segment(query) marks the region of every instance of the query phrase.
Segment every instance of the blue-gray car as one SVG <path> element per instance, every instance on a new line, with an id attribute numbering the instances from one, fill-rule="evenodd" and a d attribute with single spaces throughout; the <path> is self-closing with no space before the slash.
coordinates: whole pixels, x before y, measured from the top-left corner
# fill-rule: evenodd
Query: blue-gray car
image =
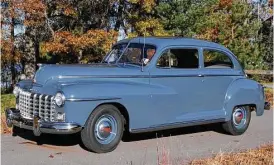
<path id="1" fill-rule="evenodd" d="M 239 135 L 245 132 L 249 125 L 252 112 L 259 116 L 263 115 L 265 109 L 270 109 L 269 103 L 265 102 L 264 87 L 255 81 L 248 79 L 240 63 L 232 52 L 223 46 L 215 43 L 196 39 L 159 37 L 138 37 L 119 41 L 113 46 L 111 51 L 105 56 L 101 63 L 96 64 L 62 65 L 47 65 L 41 64 L 33 80 L 22 80 L 16 86 L 13 92 L 16 97 L 16 107 L 6 109 L 6 117 L 8 126 L 13 126 L 31 130 L 38 137 L 41 133 L 60 134 L 67 134 L 80 133 L 83 144 L 88 150 L 99 153 L 110 152 L 117 147 L 124 133 L 142 133 L 210 123 L 220 123 L 227 132 L 233 135 Z"/>

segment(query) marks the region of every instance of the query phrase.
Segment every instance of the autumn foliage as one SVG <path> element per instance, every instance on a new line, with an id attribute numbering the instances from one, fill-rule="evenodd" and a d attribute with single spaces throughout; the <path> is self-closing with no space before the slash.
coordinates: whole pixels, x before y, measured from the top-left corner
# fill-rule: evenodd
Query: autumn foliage
<path id="1" fill-rule="evenodd" d="M 257 4 L 246 1 L 238 0 L 218 0 L 196 1 L 187 0 L 181 1 L 135 0 L 120 1 L 114 0 L 91 1 L 87 0 L 76 1 L 68 0 L 51 0 L 47 1 L 35 0 L 2 0 L 1 5 L 1 60 L 2 68 L 9 68 L 13 74 L 12 79 L 15 83 L 15 67 L 18 63 L 23 65 L 23 72 L 32 75 L 35 71 L 37 63 L 83 63 L 96 62 L 100 61 L 116 41 L 124 37 L 147 36 L 176 36 L 203 39 L 219 43 L 229 48 L 238 57 L 242 64 L 247 69 L 268 69 L 273 67 L 272 63 L 273 55 L 272 38 L 273 30 L 268 25 L 264 25 L 264 20 L 257 15 Z M 259 4 L 262 8 L 266 7 L 266 12 L 272 13 L 272 9 L 273 1 L 271 0 L 267 5 Z M 29 66 L 32 69 L 27 70 L 25 66 Z M 123 37 L 117 37 L 123 33 Z M 262 1 L 256 1 L 262 3 Z"/>
<path id="2" fill-rule="evenodd" d="M 45 4 L 40 0 L 24 0 L 21 4 L 20 6 L 21 10 L 25 12 L 25 16 L 24 23 L 25 26 L 37 26 L 42 25 L 45 20 L 45 10 L 47 9 Z"/>
<path id="3" fill-rule="evenodd" d="M 63 31 L 55 33 L 55 34 L 52 41 L 48 42 L 45 43 L 43 47 L 47 52 L 58 53 L 67 53 L 71 51 L 75 52 L 86 49 L 90 47 L 98 46 L 101 45 L 103 50 L 108 50 L 110 47 L 114 42 L 117 36 L 117 32 L 116 32 L 112 30 L 108 32 L 103 30 L 99 30 L 97 29 L 95 30 L 90 30 L 85 33 L 80 35 L 74 34 L 68 31 Z"/>
<path id="4" fill-rule="evenodd" d="M 45 42 L 42 47 L 43 52 L 46 52 L 56 54 L 64 54 L 71 53 L 79 57 L 81 56 L 81 52 L 88 49 L 96 48 L 100 48 L 101 51 L 105 53 L 107 52 L 117 39 L 118 32 L 112 30 L 108 32 L 104 30 L 96 29 L 94 30 L 90 30 L 85 33 L 81 34 L 73 34 L 72 32 L 66 31 L 56 32 L 52 40 L 48 42 Z"/>

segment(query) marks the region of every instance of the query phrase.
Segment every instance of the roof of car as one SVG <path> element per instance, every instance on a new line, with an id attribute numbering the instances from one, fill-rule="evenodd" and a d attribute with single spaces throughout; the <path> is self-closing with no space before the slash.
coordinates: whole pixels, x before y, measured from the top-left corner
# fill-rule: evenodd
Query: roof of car
<path id="1" fill-rule="evenodd" d="M 134 38 L 124 39 L 117 42 L 117 44 L 130 42 L 134 43 L 138 42 L 143 43 L 152 44 L 156 46 L 167 47 L 165 46 L 176 45 L 180 45 L 195 46 L 212 47 L 222 49 L 229 51 L 227 48 L 219 44 L 212 42 L 204 40 L 196 39 L 192 38 L 174 37 L 136 37 Z"/>

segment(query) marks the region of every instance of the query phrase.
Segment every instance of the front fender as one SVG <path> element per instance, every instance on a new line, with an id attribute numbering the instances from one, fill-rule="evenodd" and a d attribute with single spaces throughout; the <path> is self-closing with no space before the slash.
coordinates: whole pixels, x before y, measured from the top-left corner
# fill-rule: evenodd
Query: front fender
<path id="1" fill-rule="evenodd" d="M 232 82 L 229 87 L 226 94 L 225 98 L 224 107 L 226 114 L 226 121 L 230 120 L 231 114 L 235 106 L 242 105 L 255 105 L 256 107 L 256 114 L 257 116 L 261 116 L 263 114 L 264 110 L 264 97 L 263 88 L 260 84 L 255 81 L 244 78 L 239 78 Z"/>
<path id="2" fill-rule="evenodd" d="M 21 80 L 21 81 L 17 83 L 17 87 L 18 86 L 22 89 L 27 90 L 31 89 L 34 83 L 33 82 L 31 79 L 27 79 L 25 80 Z"/>
<path id="3" fill-rule="evenodd" d="M 102 104 L 113 103 L 118 103 L 124 106 L 128 111 L 129 116 L 135 116 L 130 121 L 129 125 L 133 127 L 132 123 L 139 123 L 133 120 L 142 119 L 141 113 L 138 113 L 140 109 L 144 110 L 148 109 L 149 100 L 150 96 L 150 87 L 148 82 L 134 81 L 119 81 L 121 80 L 113 81 L 101 81 L 96 81 L 85 83 L 78 83 L 68 84 L 61 86 L 61 91 L 65 94 L 66 100 L 65 106 L 66 120 L 72 122 L 76 122 L 84 126 L 89 116 L 96 107 Z"/>
<path id="4" fill-rule="evenodd" d="M 149 84 L 145 82 L 125 81 L 94 81 L 92 82 L 67 84 L 65 85 L 61 85 L 60 89 L 65 93 L 66 99 L 96 99 L 113 98 L 117 98 L 122 99 L 123 97 L 127 97 L 133 95 L 138 95 L 136 96 L 145 95 L 149 95 Z"/>

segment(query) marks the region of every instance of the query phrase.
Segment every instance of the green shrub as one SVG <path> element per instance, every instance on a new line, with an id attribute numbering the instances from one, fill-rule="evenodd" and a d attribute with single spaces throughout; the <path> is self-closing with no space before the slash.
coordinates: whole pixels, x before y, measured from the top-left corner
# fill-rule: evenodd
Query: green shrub
<path id="1" fill-rule="evenodd" d="M 273 75 L 248 75 L 248 78 L 252 79 L 261 83 L 269 83 L 273 82 Z"/>
<path id="2" fill-rule="evenodd" d="M 6 108 L 13 107 L 15 107 L 15 101 L 16 103 L 15 99 L 15 96 L 12 94 L 3 94 L 5 95 L 1 95 L 1 113 L 2 113 L 4 112 Z"/>
<path id="3" fill-rule="evenodd" d="M 7 87 L 9 88 L 1 88 L 1 94 L 7 94 L 12 93 L 13 88 L 11 87 Z"/>

